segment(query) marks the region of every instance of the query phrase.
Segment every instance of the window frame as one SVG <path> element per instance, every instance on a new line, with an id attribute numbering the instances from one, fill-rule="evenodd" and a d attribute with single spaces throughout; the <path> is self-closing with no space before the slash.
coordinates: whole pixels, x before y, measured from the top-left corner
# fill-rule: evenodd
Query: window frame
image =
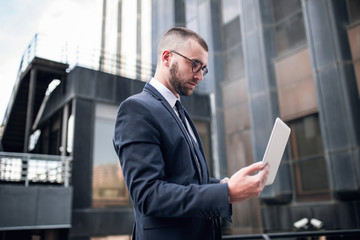
<path id="1" fill-rule="evenodd" d="M 290 145 L 291 149 L 289 158 L 289 162 L 291 166 L 293 173 L 293 183 L 294 189 L 295 199 L 300 202 L 315 201 L 321 201 L 330 200 L 331 196 L 330 192 L 330 188 L 327 168 L 324 170 L 327 176 L 327 188 L 316 190 L 306 190 L 302 182 L 302 174 L 300 164 L 307 161 L 314 161 L 323 159 L 325 166 L 326 164 L 326 158 L 324 148 L 322 148 L 321 152 L 307 156 L 299 157 L 299 152 L 297 142 L 298 142 L 297 137 L 296 131 L 295 124 L 301 121 L 304 121 L 305 118 L 313 116 L 316 116 L 318 121 L 318 114 L 316 113 L 314 114 L 307 115 L 301 118 L 298 118 L 288 122 L 289 127 L 291 128 L 290 141 Z M 321 134 L 321 129 L 319 133 Z"/>
<path id="2" fill-rule="evenodd" d="M 275 7 L 274 0 L 271 1 L 272 12 L 273 24 L 275 43 L 276 47 L 277 57 L 282 57 L 290 54 L 298 50 L 307 46 L 306 32 L 303 12 L 302 7 L 279 20 L 276 19 L 275 12 Z M 279 49 L 279 45 L 278 32 L 279 26 L 285 25 L 295 18 L 301 15 L 303 22 L 304 32 L 304 36 L 303 40 L 298 42 L 298 43 L 293 46 L 290 44 L 288 44 L 287 48 L 282 50 Z M 287 41 L 289 42 L 288 38 Z M 301 5 L 301 0 L 300 3 Z"/>

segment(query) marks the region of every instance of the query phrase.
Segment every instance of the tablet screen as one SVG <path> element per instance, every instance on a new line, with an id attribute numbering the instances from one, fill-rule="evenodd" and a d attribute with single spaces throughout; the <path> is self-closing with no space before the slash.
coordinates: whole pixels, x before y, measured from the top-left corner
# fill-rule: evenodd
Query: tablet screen
<path id="1" fill-rule="evenodd" d="M 285 148 L 291 131 L 289 127 L 279 118 L 277 118 L 271 133 L 264 156 L 262 161 L 265 163 L 270 163 L 270 172 L 267 180 L 266 185 L 270 185 L 274 182 Z"/>

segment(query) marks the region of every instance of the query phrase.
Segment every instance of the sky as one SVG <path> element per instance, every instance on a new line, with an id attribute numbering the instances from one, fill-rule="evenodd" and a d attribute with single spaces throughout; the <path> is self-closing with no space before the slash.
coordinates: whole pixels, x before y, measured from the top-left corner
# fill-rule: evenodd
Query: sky
<path id="1" fill-rule="evenodd" d="M 1 124 L 14 87 L 21 58 L 25 49 L 37 33 L 41 36 L 48 38 L 56 39 L 62 42 L 69 42 L 74 45 L 84 46 L 88 49 L 98 49 L 100 46 L 102 0 L 1 0 L 0 3 L 0 124 Z"/>

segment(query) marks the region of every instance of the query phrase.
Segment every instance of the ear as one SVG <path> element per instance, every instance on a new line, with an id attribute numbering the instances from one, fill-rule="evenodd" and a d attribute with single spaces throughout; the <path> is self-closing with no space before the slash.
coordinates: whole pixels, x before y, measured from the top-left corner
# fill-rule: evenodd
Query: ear
<path id="1" fill-rule="evenodd" d="M 163 50 L 162 57 L 162 61 L 165 66 L 170 66 L 170 62 L 172 54 L 169 50 L 165 50 L 164 52 Z"/>

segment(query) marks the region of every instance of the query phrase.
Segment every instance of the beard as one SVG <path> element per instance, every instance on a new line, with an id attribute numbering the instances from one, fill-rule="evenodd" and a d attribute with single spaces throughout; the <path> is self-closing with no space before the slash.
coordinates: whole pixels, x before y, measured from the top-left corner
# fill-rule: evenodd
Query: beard
<path id="1" fill-rule="evenodd" d="M 185 87 L 186 80 L 183 79 L 178 72 L 178 64 L 176 61 L 170 68 L 170 74 L 171 76 L 169 80 L 170 84 L 175 91 L 176 92 L 180 95 L 185 96 L 189 96 L 192 94 L 193 90 Z"/>

